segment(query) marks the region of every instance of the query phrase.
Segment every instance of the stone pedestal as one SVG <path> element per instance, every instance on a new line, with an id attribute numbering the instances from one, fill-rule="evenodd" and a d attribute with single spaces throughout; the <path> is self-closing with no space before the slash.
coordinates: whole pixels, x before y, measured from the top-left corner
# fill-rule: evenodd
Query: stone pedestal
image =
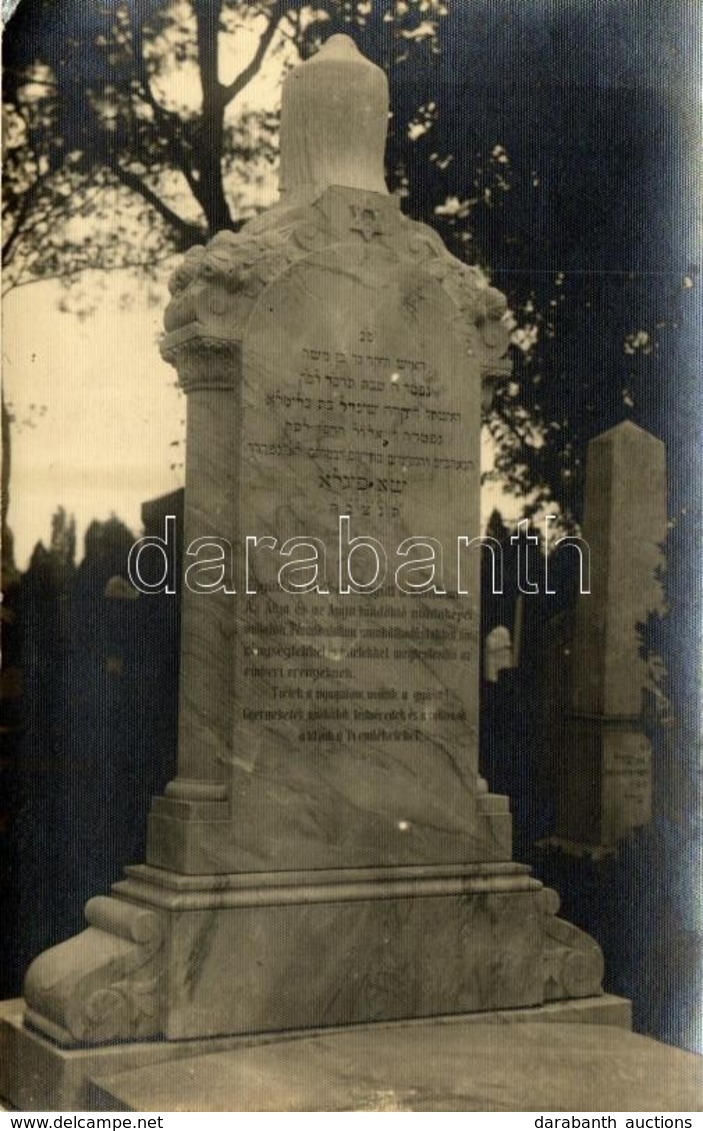
<path id="1" fill-rule="evenodd" d="M 555 917 L 559 901 L 520 865 L 507 864 L 252 874 L 196 878 L 145 866 L 131 867 L 110 898 L 97 897 L 85 909 L 90 926 L 81 936 L 47 952 L 32 964 L 26 983 L 27 1023 L 62 1046 L 157 1037 L 177 1040 L 539 1005 L 548 1000 L 590 996 L 600 988 L 603 961 L 598 946 L 584 933 Z"/>
<path id="2" fill-rule="evenodd" d="M 178 776 L 152 805 L 146 861 L 86 908 L 88 930 L 35 960 L 26 978 L 26 1025 L 62 1048 L 150 1039 L 207 1041 L 226 1036 L 525 1007 L 601 993 L 602 955 L 593 940 L 557 917 L 558 898 L 511 860 L 511 824 L 507 798 L 490 794 L 478 771 L 479 572 L 479 439 L 482 382 L 505 370 L 505 300 L 478 271 L 451 258 L 433 230 L 407 220 L 383 187 L 382 160 L 387 113 L 386 79 L 343 37 L 333 37 L 316 58 L 293 73 L 284 88 L 282 203 L 235 234 L 225 232 L 189 254 L 173 280 L 162 353 L 176 366 L 189 400 Z"/>

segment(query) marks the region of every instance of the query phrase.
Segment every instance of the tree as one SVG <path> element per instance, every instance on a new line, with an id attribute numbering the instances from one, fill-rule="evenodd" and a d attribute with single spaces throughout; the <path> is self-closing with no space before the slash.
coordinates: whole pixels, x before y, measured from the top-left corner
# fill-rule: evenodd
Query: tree
<path id="1" fill-rule="evenodd" d="M 592 437 L 628 415 L 667 441 L 685 414 L 683 386 L 694 378 L 686 335 L 693 333 L 698 286 L 695 226 L 679 222 L 686 201 L 695 202 L 700 81 L 696 66 L 680 67 L 688 22 L 701 19 L 693 0 L 664 7 L 645 0 L 635 21 L 620 0 L 608 0 L 599 19 L 589 17 L 589 5 L 539 5 L 510 0 L 447 4 L 437 0 L 254 0 L 22 0 L 5 37 L 5 102 L 8 119 L 5 190 L 6 276 L 10 285 L 48 274 L 74 278 L 88 265 L 104 268 L 136 264 L 145 271 L 222 227 L 237 229 L 254 211 L 276 157 L 277 97 L 273 92 L 266 110 L 245 105 L 254 80 L 278 57 L 282 66 L 308 55 L 330 34 L 346 30 L 389 74 L 393 110 L 387 154 L 388 187 L 403 196 L 410 216 L 434 224 L 456 255 L 489 268 L 494 283 L 508 294 L 513 320 L 514 380 L 500 389 L 488 421 L 497 449 L 497 470 L 533 512 L 547 502 L 559 506 L 567 523 L 580 518 L 586 445 Z M 223 48 L 227 41 L 249 44 L 236 65 Z M 674 373 L 682 396 L 672 413 L 670 385 Z M 195 97 L 186 97 L 182 75 L 194 78 Z"/>
<path id="2" fill-rule="evenodd" d="M 110 267 L 137 261 L 146 268 L 167 251 L 182 251 L 224 227 L 237 230 L 252 212 L 251 196 L 275 160 L 278 116 L 273 96 L 270 109 L 231 108 L 276 56 L 288 63 L 316 48 L 322 31 L 364 29 L 373 4 L 330 0 L 310 6 L 297 0 L 67 0 L 59 7 L 50 0 L 23 0 L 6 33 L 4 88 L 7 156 L 4 207 L 4 258 L 11 285 L 29 277 L 76 273 L 89 266 Z M 435 23 L 420 18 L 427 10 L 445 11 L 438 2 L 396 3 L 402 16 L 376 6 L 376 24 L 390 14 L 401 44 L 434 40 Z M 253 43 L 245 60 L 222 59 L 224 39 Z M 139 234 L 147 232 L 146 255 L 134 256 Z M 237 73 L 223 73 L 237 64 Z"/>

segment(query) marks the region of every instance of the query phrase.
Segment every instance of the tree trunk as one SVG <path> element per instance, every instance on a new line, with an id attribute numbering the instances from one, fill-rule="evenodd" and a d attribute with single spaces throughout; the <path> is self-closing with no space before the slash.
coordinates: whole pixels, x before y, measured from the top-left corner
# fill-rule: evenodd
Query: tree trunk
<path id="1" fill-rule="evenodd" d="M 206 217 L 210 235 L 225 228 L 232 228 L 232 218 L 225 198 L 222 175 L 222 159 L 225 103 L 224 90 L 219 80 L 218 39 L 222 0 L 192 0 L 197 25 L 198 45 L 198 61 L 203 98 L 201 119 L 197 133 L 196 154 L 196 166 L 199 176 L 196 195 Z"/>
<path id="2" fill-rule="evenodd" d="M 224 117 L 224 107 L 212 106 L 203 114 L 201 134 L 197 151 L 197 166 L 200 176 L 198 184 L 198 199 L 206 218 L 210 236 L 223 229 L 233 229 L 233 220 L 224 193 L 222 169 L 222 160 Z"/>

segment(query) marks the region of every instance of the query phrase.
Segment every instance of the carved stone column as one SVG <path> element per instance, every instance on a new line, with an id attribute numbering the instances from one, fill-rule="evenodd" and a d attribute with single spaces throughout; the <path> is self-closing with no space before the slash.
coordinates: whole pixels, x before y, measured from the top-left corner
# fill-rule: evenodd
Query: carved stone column
<path id="1" fill-rule="evenodd" d="M 167 786 L 165 798 L 156 799 L 150 824 L 148 861 L 177 867 L 184 862 L 173 851 L 164 859 L 162 833 L 176 822 L 227 820 L 227 780 L 232 741 L 232 669 L 227 656 L 232 647 L 232 611 L 226 576 L 218 587 L 216 574 L 211 592 L 193 591 L 188 584 L 189 548 L 197 538 L 204 549 L 209 539 L 235 539 L 237 466 L 232 449 L 236 437 L 241 354 L 235 326 L 222 333 L 220 327 L 210 325 L 209 315 L 217 319 L 218 294 L 208 295 L 206 311 L 201 311 L 192 296 L 194 320 L 165 338 L 163 356 L 176 367 L 187 399 L 187 440 L 179 704 L 178 776 Z M 173 305 L 178 310 L 180 290 L 193 279 L 192 270 L 203 261 L 204 248 L 193 249 L 172 281 Z"/>

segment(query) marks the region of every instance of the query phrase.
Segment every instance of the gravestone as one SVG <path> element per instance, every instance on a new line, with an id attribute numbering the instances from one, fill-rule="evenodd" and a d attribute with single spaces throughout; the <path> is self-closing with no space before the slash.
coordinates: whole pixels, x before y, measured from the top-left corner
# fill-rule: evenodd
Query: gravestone
<path id="1" fill-rule="evenodd" d="M 662 578 L 667 521 L 666 457 L 663 443 L 628 420 L 592 440 L 589 444 L 583 537 L 590 549 L 590 592 L 579 594 L 574 614 L 570 651 L 570 704 L 563 731 L 565 741 L 559 765 L 560 775 L 556 837 L 562 841 L 608 849 L 651 818 L 651 743 L 644 730 L 646 693 L 654 691 L 652 678 L 643 649 L 643 630 L 650 616 L 664 613 Z"/>
<path id="2" fill-rule="evenodd" d="M 26 1026 L 12 1031 L 15 1063 L 34 1052 L 112 1043 L 143 1041 L 152 1061 L 162 1038 L 207 1048 L 206 1038 L 528 1006 L 601 994 L 602 955 L 593 940 L 557 917 L 558 898 L 511 859 L 511 822 L 507 798 L 490 794 L 478 773 L 479 549 L 466 544 L 479 535 L 479 440 L 482 382 L 505 371 L 505 301 L 478 270 L 451 258 L 434 231 L 403 216 L 382 180 L 388 105 L 386 78 L 341 35 L 285 80 L 281 134 L 282 201 L 236 234 L 226 232 L 187 254 L 173 281 L 162 352 L 177 368 L 188 402 L 178 774 L 151 808 L 146 863 L 128 868 L 109 896 L 89 901 L 85 933 L 38 957 L 25 978 Z"/>
<path id="3" fill-rule="evenodd" d="M 497 682 L 502 671 L 513 669 L 513 645 L 509 629 L 503 625 L 498 625 L 488 633 L 484 643 L 484 674 L 487 681 L 493 683 Z"/>
<path id="4" fill-rule="evenodd" d="M 567 736 L 568 719 L 571 708 L 571 654 L 573 638 L 573 611 L 568 609 L 559 612 L 550 618 L 545 626 L 540 687 L 540 696 L 542 709 L 541 730 L 542 737 L 536 761 L 538 789 L 541 801 L 546 803 L 555 817 L 557 796 L 561 781 Z M 554 831 L 553 819 L 549 828 L 550 833 Z"/>

